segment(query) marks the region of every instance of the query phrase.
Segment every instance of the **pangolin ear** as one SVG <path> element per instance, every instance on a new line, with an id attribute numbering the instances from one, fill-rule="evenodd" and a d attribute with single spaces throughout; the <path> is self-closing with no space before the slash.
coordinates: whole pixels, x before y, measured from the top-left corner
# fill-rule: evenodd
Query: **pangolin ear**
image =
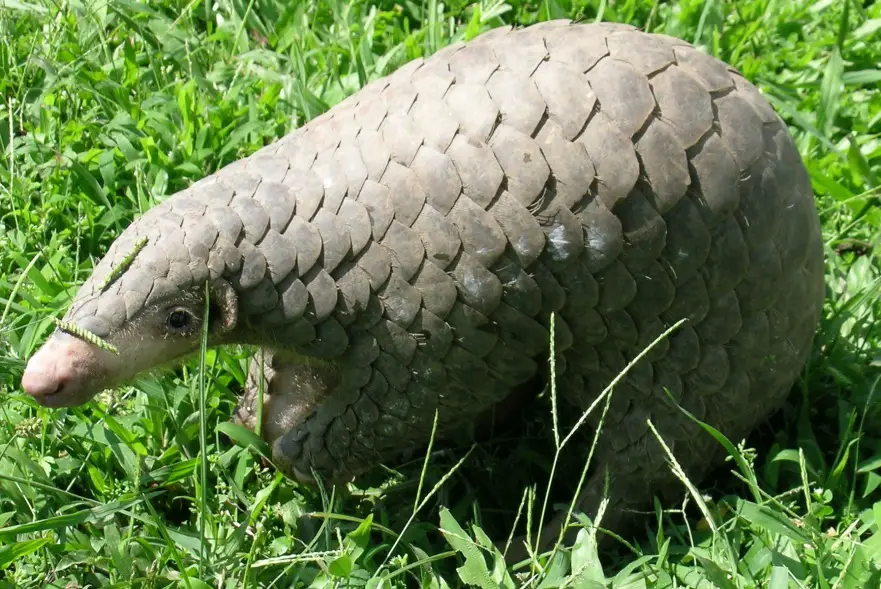
<path id="1" fill-rule="evenodd" d="M 213 308 L 219 311 L 218 315 L 212 322 L 220 332 L 225 333 L 234 329 L 237 323 L 238 315 L 238 305 L 236 292 L 228 282 L 219 278 L 214 280 L 210 284 L 209 291 Z"/>

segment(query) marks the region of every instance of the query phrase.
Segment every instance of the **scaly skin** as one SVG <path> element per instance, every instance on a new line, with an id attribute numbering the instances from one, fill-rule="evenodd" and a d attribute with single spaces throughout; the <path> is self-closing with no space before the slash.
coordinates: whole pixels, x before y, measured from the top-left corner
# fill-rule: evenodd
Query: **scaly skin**
<path id="1" fill-rule="evenodd" d="M 57 333 L 29 364 L 23 387 L 49 405 L 74 404 L 143 370 L 182 358 L 196 349 L 205 281 L 213 292 L 210 344 L 255 343 L 277 356 L 267 381 L 277 404 L 267 436 L 282 470 L 303 479 L 312 470 L 339 481 L 426 442 L 436 410 L 442 431 L 470 421 L 533 377 L 547 359 L 550 313 L 555 313 L 560 392 L 579 408 L 586 408 L 626 364 L 667 327 L 686 317 L 688 323 L 641 362 L 615 390 L 599 447 L 597 475 L 612 474 L 613 495 L 637 504 L 675 483 L 646 421 L 649 416 L 686 471 L 698 478 L 720 460 L 713 442 L 668 402 L 664 386 L 684 408 L 738 440 L 781 404 L 810 351 L 823 297 L 823 254 L 810 181 L 784 124 L 754 87 L 734 70 L 677 39 L 642 33 L 626 25 L 553 22 L 518 30 L 501 28 L 402 67 L 281 140 L 193 185 L 134 221 L 109 249 L 65 317 L 120 348 L 119 358 Z M 102 293 L 96 287 L 143 235 L 150 241 L 120 278 Z M 175 306 L 194 316 L 182 333 L 166 334 L 168 315 Z M 253 385 L 238 417 L 251 423 Z M 585 491 L 585 509 L 596 505 L 597 481 Z"/>

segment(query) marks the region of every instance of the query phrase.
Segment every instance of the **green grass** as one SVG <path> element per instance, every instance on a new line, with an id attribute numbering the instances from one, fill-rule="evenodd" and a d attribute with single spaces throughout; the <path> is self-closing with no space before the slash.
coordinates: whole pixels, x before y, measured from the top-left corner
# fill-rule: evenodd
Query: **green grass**
<path id="1" fill-rule="evenodd" d="M 603 0 L 519 2 L 365 2 L 358 0 L 157 0 L 142 4 L 126 0 L 0 0 L 0 361 L 0 587 L 124 587 L 461 586 L 466 580 L 480 587 L 641 587 L 858 589 L 881 586 L 881 263 L 881 92 L 881 4 L 865 0 L 682 0 Z M 544 415 L 526 426 L 519 444 L 502 438 L 469 448 L 434 447 L 425 470 L 420 456 L 373 474 L 347 493 L 319 494 L 280 478 L 238 432 L 227 425 L 243 381 L 247 357 L 234 351 L 214 352 L 161 380 L 145 379 L 79 408 L 54 412 L 37 407 L 18 387 L 24 363 L 48 333 L 97 259 L 133 216 L 223 165 L 254 151 L 323 112 L 363 85 L 411 59 L 504 23 L 528 23 L 565 16 L 626 22 L 686 39 L 738 68 L 761 88 L 787 120 L 814 181 L 827 247 L 827 303 L 810 361 L 784 409 L 743 443 L 731 439 L 733 460 L 691 494 L 683 484 L 683 504 L 648 517 L 643 531 L 597 550 L 594 535 L 582 531 L 577 542 L 514 569 L 503 566 L 491 542 L 504 543 L 527 482 L 533 484 L 533 518 L 541 508 L 553 452 Z"/>

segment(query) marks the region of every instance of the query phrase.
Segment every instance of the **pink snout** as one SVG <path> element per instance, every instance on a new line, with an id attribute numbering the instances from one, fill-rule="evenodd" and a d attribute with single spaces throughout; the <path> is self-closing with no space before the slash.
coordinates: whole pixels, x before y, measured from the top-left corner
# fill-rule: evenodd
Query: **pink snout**
<path id="1" fill-rule="evenodd" d="M 52 395 L 61 391 L 70 379 L 70 374 L 58 370 L 58 366 L 41 366 L 38 356 L 34 356 L 29 363 L 23 376 L 21 384 L 23 390 L 30 395 L 34 397 L 43 397 Z"/>
<path id="2" fill-rule="evenodd" d="M 79 405 L 85 402 L 97 392 L 96 384 L 100 381 L 96 353 L 103 353 L 92 345 L 69 335 L 56 333 L 32 356 L 27 365 L 21 381 L 22 389 L 44 407 L 69 407 Z"/>

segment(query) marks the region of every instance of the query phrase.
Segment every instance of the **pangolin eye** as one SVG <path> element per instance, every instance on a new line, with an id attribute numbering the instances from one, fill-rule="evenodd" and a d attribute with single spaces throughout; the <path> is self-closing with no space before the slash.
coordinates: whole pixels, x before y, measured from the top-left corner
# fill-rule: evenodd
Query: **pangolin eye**
<path id="1" fill-rule="evenodd" d="M 166 321 L 169 332 L 174 333 L 180 333 L 188 331 L 191 326 L 193 318 L 192 314 L 188 311 L 184 309 L 174 309 L 168 316 Z"/>

